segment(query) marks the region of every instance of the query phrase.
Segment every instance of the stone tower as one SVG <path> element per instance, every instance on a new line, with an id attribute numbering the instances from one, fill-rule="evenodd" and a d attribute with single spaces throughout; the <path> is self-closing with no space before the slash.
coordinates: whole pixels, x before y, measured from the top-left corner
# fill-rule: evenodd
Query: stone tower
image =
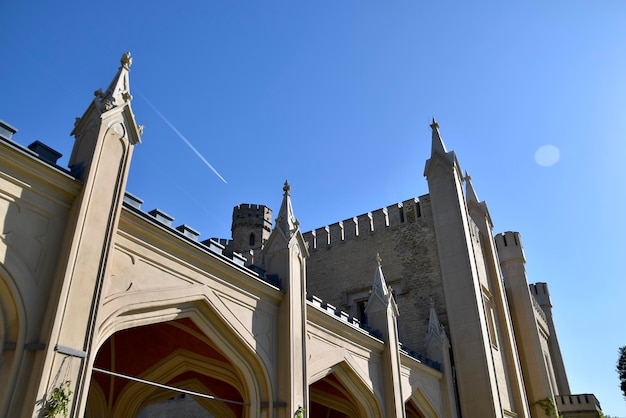
<path id="1" fill-rule="evenodd" d="M 540 283 L 530 284 L 529 287 L 531 294 L 539 304 L 545 314 L 550 334 L 550 338 L 548 342 L 550 355 L 559 392 L 559 395 L 566 395 L 571 394 L 564 364 L 557 336 L 552 314 L 552 305 L 548 285 L 545 281 Z"/>
<path id="2" fill-rule="evenodd" d="M 232 225 L 231 230 L 232 234 L 232 238 L 227 247 L 227 251 L 240 253 L 246 257 L 248 266 L 253 264 L 260 265 L 261 263 L 260 256 L 262 248 L 269 238 L 272 225 L 272 210 L 264 205 L 248 204 L 241 204 L 233 208 Z"/>
<path id="3" fill-rule="evenodd" d="M 569 392 L 567 381 L 561 360 L 555 363 L 552 355 L 551 340 L 557 338 L 550 332 L 555 330 L 550 317 L 549 321 L 544 311 L 530 291 L 526 275 L 525 264 L 526 260 L 519 233 L 510 231 L 496 235 L 495 239 L 500 260 L 514 328 L 529 403 L 533 409 L 533 416 L 544 416 L 543 412 L 537 403 L 560 394 L 561 390 Z M 549 299 L 543 295 L 542 302 L 549 305 Z M 559 351 L 556 358 L 562 359 Z"/>

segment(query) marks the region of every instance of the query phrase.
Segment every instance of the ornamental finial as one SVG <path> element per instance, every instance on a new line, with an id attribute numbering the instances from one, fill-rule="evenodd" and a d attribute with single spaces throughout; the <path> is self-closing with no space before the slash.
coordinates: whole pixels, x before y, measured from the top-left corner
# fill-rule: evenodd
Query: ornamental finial
<path id="1" fill-rule="evenodd" d="M 432 122 L 430 126 L 433 130 L 439 128 L 439 124 L 436 121 L 434 117 L 432 118 Z"/>
<path id="2" fill-rule="evenodd" d="M 284 184 L 283 190 L 285 193 L 285 195 L 289 195 L 290 189 L 291 188 L 287 180 L 286 180 Z"/>
<path id="3" fill-rule="evenodd" d="M 132 65 L 132 60 L 131 53 L 129 52 L 125 52 L 127 53 L 123 54 L 120 60 L 120 61 L 122 65 L 125 69 L 129 70 L 131 65 Z"/>
<path id="4" fill-rule="evenodd" d="M 376 261 L 379 267 L 381 266 L 382 259 L 381 258 L 378 252 L 376 255 Z"/>

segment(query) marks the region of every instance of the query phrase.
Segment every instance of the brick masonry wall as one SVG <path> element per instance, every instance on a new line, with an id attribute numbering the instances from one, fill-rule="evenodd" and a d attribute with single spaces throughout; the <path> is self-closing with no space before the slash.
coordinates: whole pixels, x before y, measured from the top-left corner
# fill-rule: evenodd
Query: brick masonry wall
<path id="1" fill-rule="evenodd" d="M 429 197 L 425 194 L 416 204 L 416 199 L 407 200 L 401 205 L 393 205 L 388 208 L 388 227 L 373 219 L 374 230 L 370 231 L 369 225 L 363 226 L 364 222 L 358 222 L 358 237 L 350 232 L 354 221 L 343 221 L 344 239 L 333 239 L 337 234 L 331 237 L 331 243 L 327 246 L 325 237 L 316 236 L 317 246 L 313 246 L 313 232 L 303 234 L 309 243 L 311 256 L 307 261 L 307 292 L 319 297 L 329 303 L 358 317 L 357 301 L 366 299 L 371 288 L 376 266 L 376 253 L 381 255 L 383 272 L 388 285 L 393 288 L 400 315 L 398 319 L 400 341 L 408 348 L 425 354 L 424 341 L 428 325 L 431 297 L 442 324 L 447 325 L 447 318 Z M 331 234 L 341 227 L 335 224 L 329 227 Z M 394 212 L 400 208 L 400 213 Z M 363 215 L 357 218 L 364 219 Z"/>

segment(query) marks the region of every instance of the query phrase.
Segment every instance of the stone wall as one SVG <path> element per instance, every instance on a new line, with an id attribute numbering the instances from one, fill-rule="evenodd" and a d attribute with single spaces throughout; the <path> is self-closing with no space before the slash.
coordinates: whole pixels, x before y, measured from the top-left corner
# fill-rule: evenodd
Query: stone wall
<path id="1" fill-rule="evenodd" d="M 400 341 L 408 348 L 424 353 L 424 340 L 428 324 L 431 297 L 441 322 L 446 326 L 447 318 L 429 197 L 425 195 L 417 199 L 412 199 L 304 234 L 305 240 L 309 242 L 310 257 L 307 261 L 307 292 L 320 298 L 361 319 L 362 303 L 367 300 L 374 276 L 377 252 L 381 255 L 383 272 L 387 283 L 392 287 L 399 310 L 399 329 Z"/>

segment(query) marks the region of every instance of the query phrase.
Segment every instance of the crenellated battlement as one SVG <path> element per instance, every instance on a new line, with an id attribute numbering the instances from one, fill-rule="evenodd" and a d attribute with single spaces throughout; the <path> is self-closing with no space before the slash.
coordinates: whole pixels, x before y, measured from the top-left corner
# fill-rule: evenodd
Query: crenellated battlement
<path id="1" fill-rule="evenodd" d="M 542 308 L 542 309 L 551 308 L 552 306 L 550 295 L 547 283 L 543 282 L 539 282 L 534 284 L 529 284 L 529 289 L 531 293 Z"/>
<path id="2" fill-rule="evenodd" d="M 514 261 L 521 261 L 525 263 L 526 259 L 521 241 L 521 237 L 518 232 L 508 231 L 506 232 L 497 234 L 494 239 L 495 241 L 497 251 L 501 262 Z"/>
<path id="3" fill-rule="evenodd" d="M 264 205 L 252 204 L 240 204 L 233 208 L 232 222 L 233 228 L 240 226 L 257 226 L 262 228 L 269 233 L 271 229 L 272 219 L 272 210 L 268 207 Z"/>
<path id="4" fill-rule="evenodd" d="M 413 223 L 425 217 L 425 215 L 430 213 L 429 209 L 430 205 L 429 196 L 425 195 L 418 198 L 413 198 L 397 203 L 338 222 L 307 232 L 303 234 L 305 241 L 309 242 L 310 249 L 324 248 L 336 243 L 359 238 L 402 225 L 408 223 Z"/>
<path id="5" fill-rule="evenodd" d="M 600 416 L 597 411 L 601 411 L 601 407 L 597 398 L 592 394 L 578 394 L 576 395 L 558 395 L 554 397 L 557 407 L 560 412 L 566 414 L 571 412 L 573 417 L 575 414 L 579 414 L 583 411 L 592 412 L 594 415 L 584 415 L 587 416 Z"/>
<path id="6" fill-rule="evenodd" d="M 272 210 L 268 207 L 264 205 L 256 204 L 241 204 L 234 207 L 233 212 L 233 219 L 245 218 L 260 215 L 261 218 L 271 220 Z"/>

